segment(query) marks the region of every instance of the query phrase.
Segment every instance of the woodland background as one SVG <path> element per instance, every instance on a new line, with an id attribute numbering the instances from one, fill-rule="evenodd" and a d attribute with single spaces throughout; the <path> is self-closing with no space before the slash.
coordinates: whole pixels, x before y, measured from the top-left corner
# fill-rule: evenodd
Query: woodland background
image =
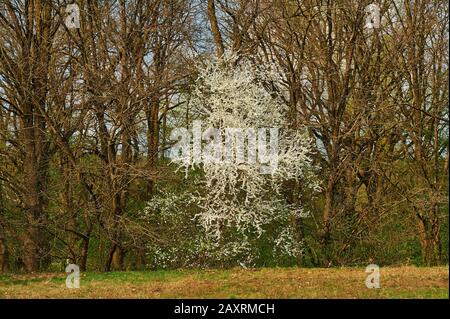
<path id="1" fill-rule="evenodd" d="M 375 264 L 384 265 L 408 264 L 435 265 L 448 263 L 448 164 L 449 160 L 448 101 L 448 1 L 435 0 L 378 0 L 382 18 L 380 28 L 367 33 L 365 8 L 371 1 L 341 0 L 166 0 L 83 0 L 75 1 L 81 9 L 81 28 L 68 30 L 64 23 L 66 2 L 52 0 L 0 0 L 0 271 L 27 271 L 62 270 L 67 262 L 78 264 L 82 270 L 109 270 L 251 266 L 280 266 L 325 267 Z M 264 235 L 242 234 L 231 225 L 219 242 L 211 242 L 193 217 L 194 213 L 182 199 L 197 190 L 192 175 L 202 175 L 201 167 L 186 178 L 164 155 L 171 144 L 169 137 L 172 128 L 191 125 L 190 96 L 201 64 L 212 57 L 221 57 L 228 50 L 257 65 L 275 63 L 282 74 L 286 118 L 293 127 L 306 126 L 314 143 L 311 157 L 319 169 L 321 191 L 313 195 L 297 181 L 285 181 L 283 197 L 289 203 L 301 201 L 309 217 L 292 216 L 266 225 Z M 292 246 L 277 252 L 279 234 L 289 228 L 291 237 L 282 240 Z M 247 239 L 245 251 L 239 245 L 243 235 Z M 275 95 L 277 90 L 268 83 L 267 88 Z"/>

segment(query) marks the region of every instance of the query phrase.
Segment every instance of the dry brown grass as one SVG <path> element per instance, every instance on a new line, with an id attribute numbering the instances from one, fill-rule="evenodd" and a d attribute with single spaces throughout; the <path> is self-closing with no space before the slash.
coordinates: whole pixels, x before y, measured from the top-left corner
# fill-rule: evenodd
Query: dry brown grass
<path id="1" fill-rule="evenodd" d="M 449 267 L 418 268 L 417 267 L 381 267 L 381 289 L 369 289 L 365 287 L 366 274 L 363 268 L 320 269 L 278 268 L 251 270 L 236 269 L 230 270 L 208 270 L 198 271 L 191 270 L 147 272 L 88 273 L 81 275 L 81 289 L 69 289 L 65 287 L 65 274 L 10 275 L 0 276 L 0 298 L 449 298 Z"/>

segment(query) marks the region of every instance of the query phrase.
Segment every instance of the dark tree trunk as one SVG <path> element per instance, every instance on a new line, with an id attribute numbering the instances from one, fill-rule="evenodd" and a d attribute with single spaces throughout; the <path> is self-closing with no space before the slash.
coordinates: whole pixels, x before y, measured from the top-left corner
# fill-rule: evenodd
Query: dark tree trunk
<path id="1" fill-rule="evenodd" d="M 430 266 L 435 266 L 439 264 L 441 260 L 442 254 L 442 246 L 440 234 L 440 224 L 437 215 L 434 210 L 430 215 L 418 215 L 418 225 L 420 233 L 419 236 L 421 247 L 422 260 L 425 265 Z"/>
<path id="2" fill-rule="evenodd" d="M 0 183 L 0 272 L 6 272 L 8 267 L 9 259 L 9 255 L 7 246 L 6 241 L 6 235 L 4 231 L 4 226 L 3 226 L 5 210 L 4 208 L 3 195 L 3 190 L 1 180 Z"/>

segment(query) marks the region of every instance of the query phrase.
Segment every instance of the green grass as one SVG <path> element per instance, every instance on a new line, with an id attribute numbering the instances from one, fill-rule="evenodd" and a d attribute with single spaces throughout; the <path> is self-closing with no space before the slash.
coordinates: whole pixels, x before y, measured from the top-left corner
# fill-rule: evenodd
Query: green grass
<path id="1" fill-rule="evenodd" d="M 449 276 L 449 267 L 420 268 L 407 266 L 403 267 L 381 267 L 381 289 L 369 289 L 365 287 L 365 279 L 367 275 L 364 268 L 332 268 L 328 269 L 292 268 L 281 268 L 214 270 L 139 271 L 101 273 L 89 272 L 81 274 L 81 289 L 68 289 L 65 285 L 65 273 L 47 273 L 31 275 L 6 274 L 0 276 L 0 298 L 228 298 L 232 299 L 241 298 L 449 298 L 448 280 Z"/>

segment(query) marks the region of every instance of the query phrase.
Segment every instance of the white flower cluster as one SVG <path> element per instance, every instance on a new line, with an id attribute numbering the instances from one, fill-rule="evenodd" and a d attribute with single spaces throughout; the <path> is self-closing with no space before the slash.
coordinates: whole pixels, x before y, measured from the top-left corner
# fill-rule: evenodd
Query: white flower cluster
<path id="1" fill-rule="evenodd" d="M 311 151 L 311 141 L 305 129 L 295 130 L 288 129 L 288 122 L 284 105 L 274 92 L 268 91 L 263 84 L 268 77 L 277 78 L 272 68 L 266 72 L 245 59 L 238 60 L 234 54 L 226 54 L 222 59 L 209 61 L 200 71 L 197 82 L 192 94 L 191 103 L 199 113 L 206 126 L 224 130 L 228 128 L 257 129 L 264 127 L 278 128 L 279 132 L 278 137 L 277 169 L 268 174 L 261 174 L 261 164 L 240 161 L 218 162 L 204 162 L 202 167 L 204 172 L 204 190 L 195 198 L 202 211 L 197 216 L 201 223 L 217 239 L 223 226 L 234 226 L 242 230 L 251 227 L 261 234 L 263 230 L 262 226 L 270 222 L 274 204 L 277 199 L 283 181 L 295 179 L 303 182 L 307 187 L 318 188 L 310 155 Z M 235 138 L 234 143 L 243 143 Z M 236 152 L 233 156 L 240 156 Z"/>
<path id="2" fill-rule="evenodd" d="M 288 221 L 293 217 L 304 213 L 301 209 L 296 211 L 293 207 L 288 206 L 280 200 L 273 201 L 270 205 L 265 202 L 266 207 L 257 207 L 252 211 L 265 216 L 266 228 L 271 231 L 258 233 L 258 228 L 243 227 L 239 229 L 235 227 L 226 227 L 219 241 L 209 235 L 198 222 L 191 217 L 201 209 L 192 203 L 192 194 L 188 191 L 174 193 L 162 191 L 151 199 L 148 203 L 141 218 L 153 224 L 156 229 L 160 229 L 163 241 L 158 243 L 148 242 L 148 253 L 149 267 L 159 269 L 192 268 L 223 267 L 237 266 L 248 267 L 255 267 L 261 259 L 261 249 L 272 255 L 272 262 L 282 264 L 287 260 L 296 258 L 302 250 L 302 243 L 296 240 L 295 231 Z"/>
<path id="3" fill-rule="evenodd" d="M 238 59 L 233 54 L 227 54 L 220 59 L 207 62 L 199 71 L 198 79 L 191 95 L 190 110 L 195 112 L 193 128 L 193 138 L 186 139 L 191 151 L 183 153 L 191 158 L 178 157 L 172 161 L 185 171 L 191 188 L 182 193 L 162 193 L 151 200 L 145 210 L 147 218 L 155 223 L 163 223 L 171 232 L 168 237 L 169 243 L 151 250 L 152 259 L 155 267 L 198 267 L 236 265 L 251 267 L 257 264 L 261 254 L 270 254 L 277 260 L 295 258 L 302 251 L 302 244 L 296 241 L 295 231 L 289 222 L 293 218 L 302 218 L 308 214 L 296 199 L 294 204 L 288 205 L 284 196 L 282 186 L 285 181 L 297 181 L 303 188 L 318 190 L 318 183 L 310 154 L 312 142 L 305 128 L 294 130 L 290 129 L 285 107 L 277 93 L 266 89 L 268 83 L 278 88 L 283 86 L 274 66 L 266 70 L 244 59 Z M 258 133 L 258 143 L 260 138 L 272 139 L 276 136 L 276 154 L 271 154 L 268 149 L 263 149 L 258 145 L 258 158 L 276 155 L 276 169 L 264 174 L 260 168 L 271 160 L 259 162 L 242 160 L 248 154 L 241 154 L 243 144 L 248 147 L 252 139 L 238 134 L 231 140 L 232 160 L 203 161 L 205 148 L 198 145 L 205 142 L 203 134 L 197 135 L 199 120 L 203 127 L 216 129 L 225 132 L 230 129 L 242 132 L 256 131 L 267 128 L 265 137 Z M 275 136 L 269 129 L 277 129 Z M 184 132 L 181 137 L 191 134 Z"/>

